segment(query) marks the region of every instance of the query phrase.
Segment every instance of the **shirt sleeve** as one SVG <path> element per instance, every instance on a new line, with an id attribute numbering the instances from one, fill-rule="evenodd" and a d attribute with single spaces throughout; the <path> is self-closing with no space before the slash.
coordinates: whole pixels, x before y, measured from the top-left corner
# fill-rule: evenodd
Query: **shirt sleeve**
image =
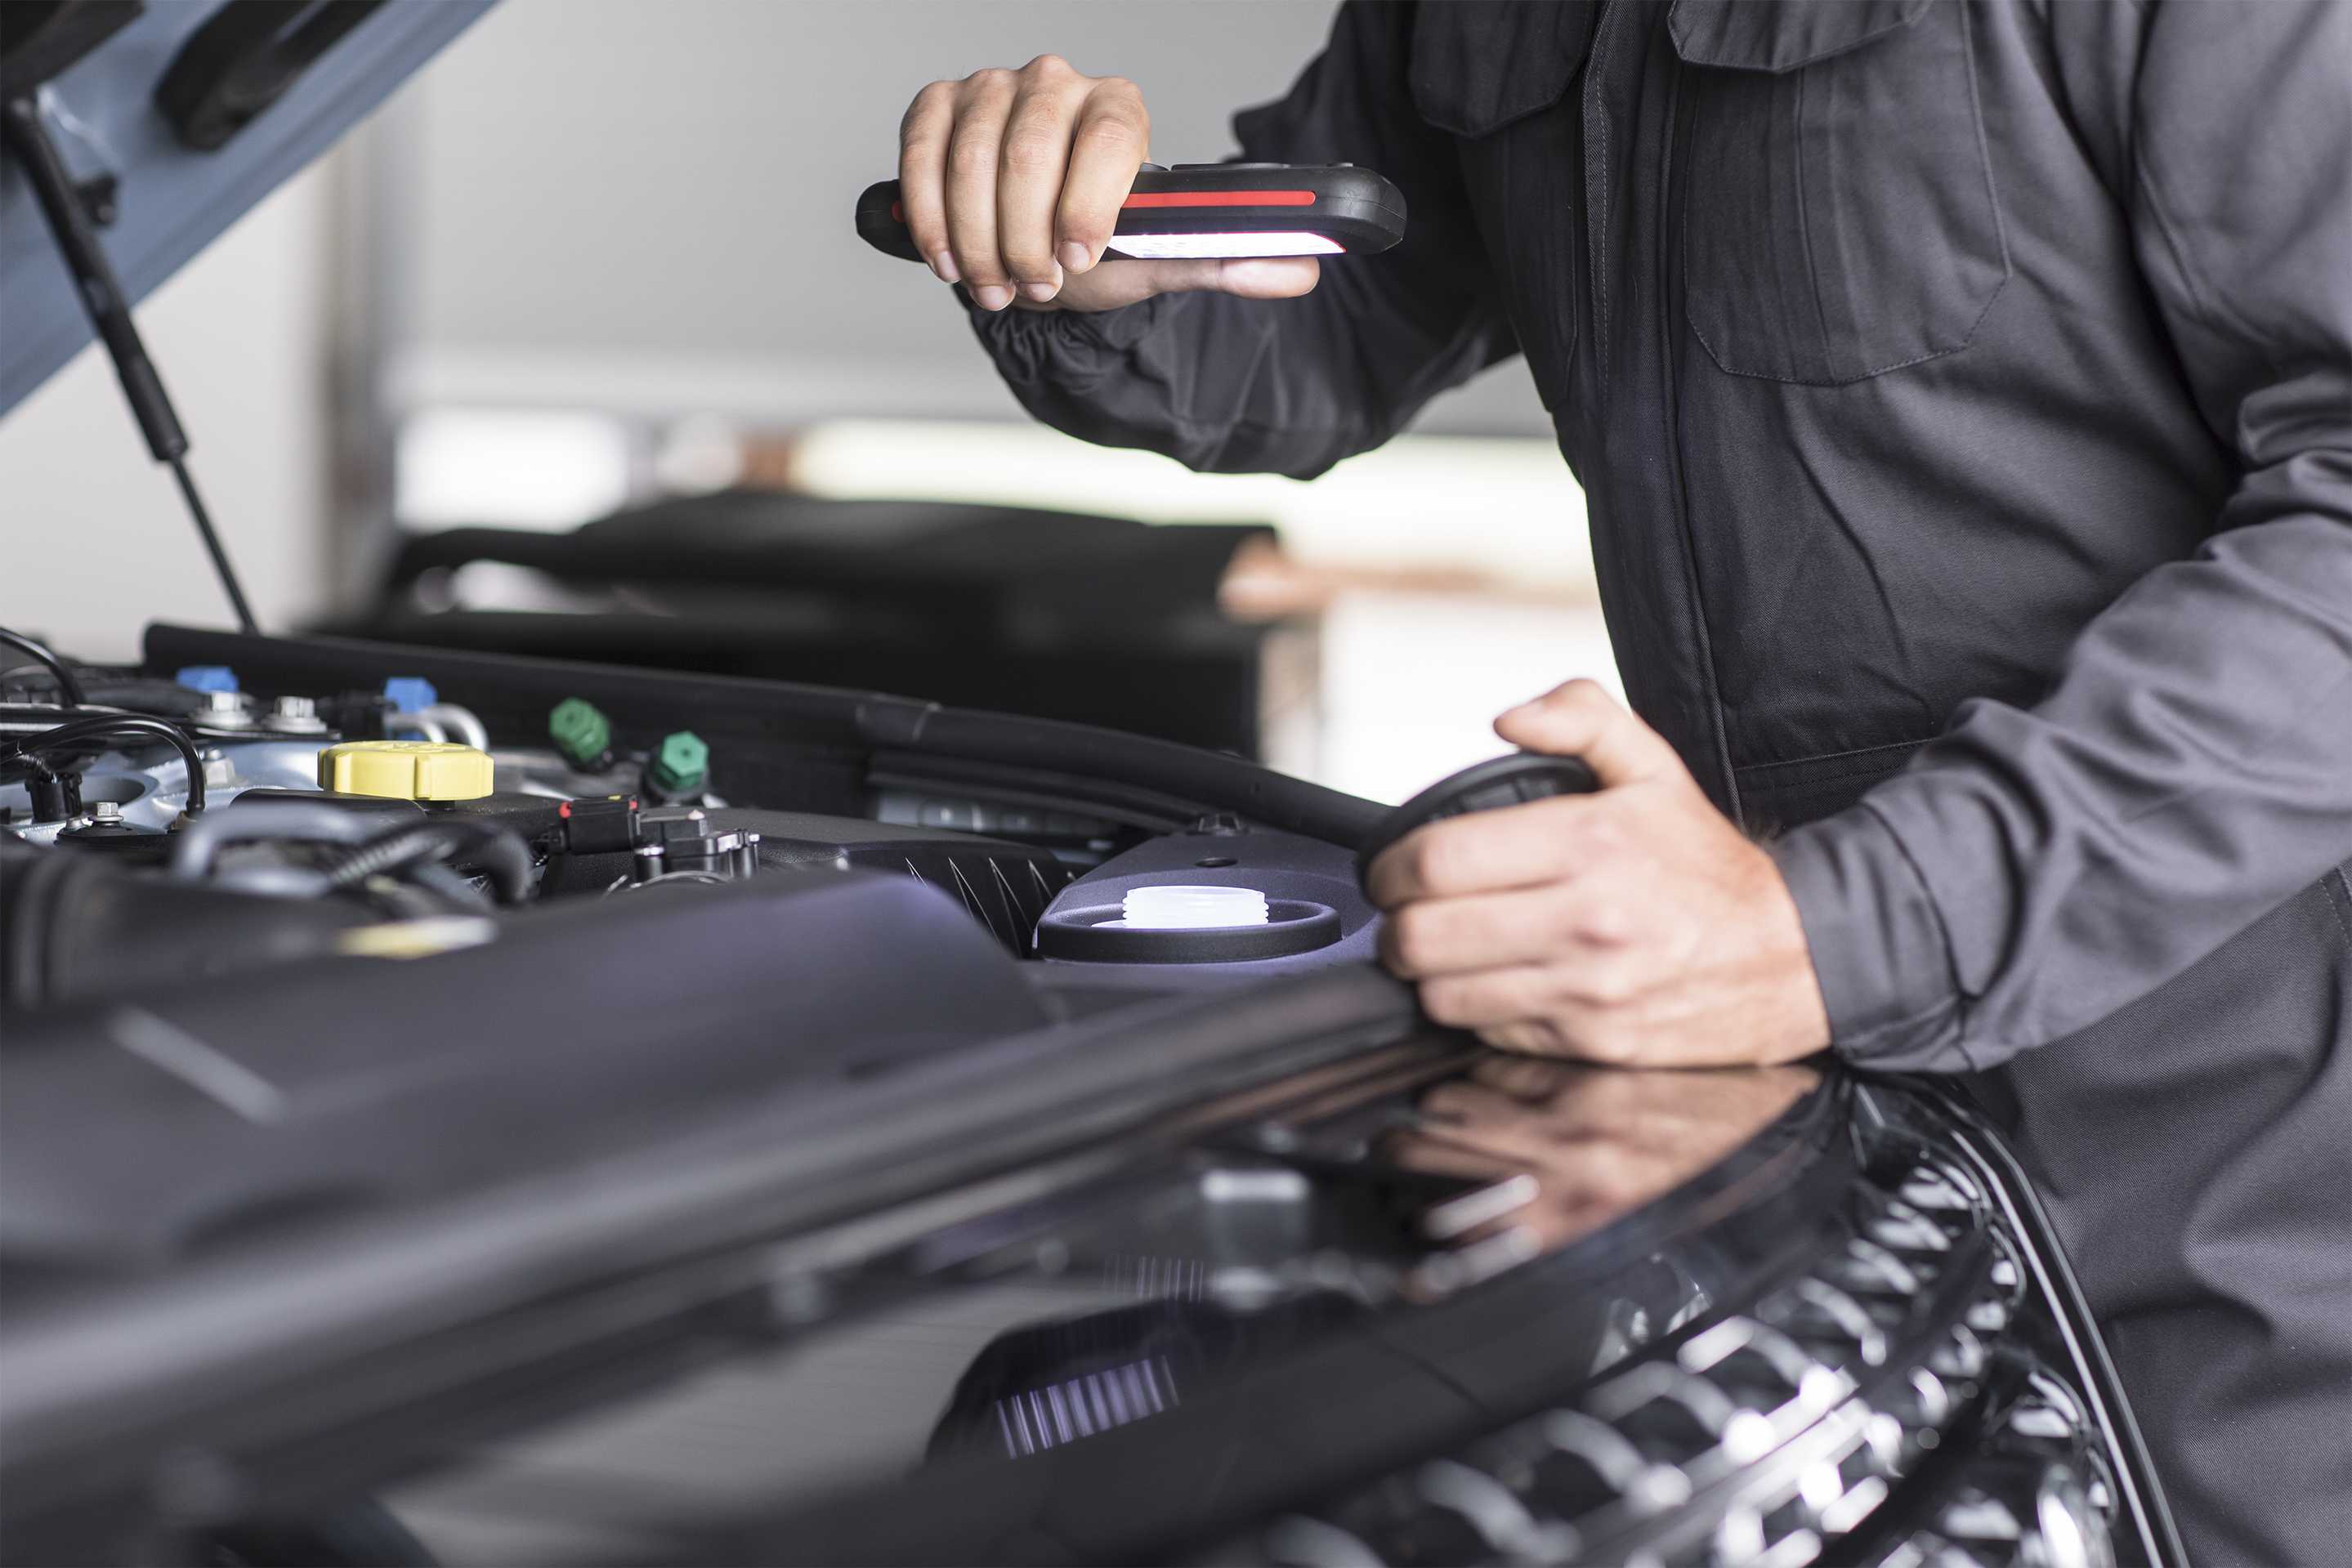
<path id="1" fill-rule="evenodd" d="M 1405 81 L 1412 6 L 1353 2 L 1340 7 L 1329 43 L 1283 100 L 1239 115 L 1235 124 L 1244 160 L 1299 163 L 1356 162 L 1380 172 L 1403 193 L 1409 212 L 1404 239 L 1381 255 L 1326 262 L 1317 289 L 1304 299 L 1253 301 L 1211 293 L 1167 295 L 1106 313 L 971 310 L 973 328 L 1017 399 L 1039 420 L 1094 444 L 1150 448 L 1203 472 L 1275 472 L 1306 479 L 1388 439 L 1432 397 L 1517 350 L 1466 207 L 1450 138 L 1423 123 L 1412 105 Z"/>
<path id="2" fill-rule="evenodd" d="M 2030 709 L 1981 699 L 1964 706 L 1945 735 L 1850 810 L 1790 832 L 1772 847 L 1801 914 L 1840 1051 L 1874 1066 L 1977 1069 L 2081 1030 L 2161 986 L 2352 854 L 2352 5 L 2273 0 L 2263 5 L 2076 7 L 2055 37 L 2103 56 L 2077 63 L 2110 112 L 2093 141 L 2120 150 L 2139 264 L 2205 420 L 2236 453 L 2242 475 L 2201 549 L 2146 575 L 2084 631 L 2043 701 Z"/>

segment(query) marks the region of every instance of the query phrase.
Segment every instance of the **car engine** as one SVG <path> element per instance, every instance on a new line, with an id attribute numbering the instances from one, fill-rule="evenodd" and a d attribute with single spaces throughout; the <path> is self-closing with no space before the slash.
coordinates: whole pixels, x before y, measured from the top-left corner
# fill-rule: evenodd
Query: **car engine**
<path id="1" fill-rule="evenodd" d="M 1191 834 L 1157 834 L 1108 814 L 877 783 L 855 814 L 798 809 L 774 757 L 750 751 L 721 758 L 686 724 L 659 734 L 620 728 L 588 697 L 569 695 L 549 706 L 536 734 L 491 727 L 416 674 L 393 674 L 363 689 L 247 689 L 229 665 L 185 665 L 166 679 L 127 669 L 66 670 L 24 665 L 0 689 L 0 852 L 7 856 L 0 994 L 14 1013 L 170 982 L 336 956 L 399 956 L 449 950 L 559 907 L 675 898 L 736 884 L 801 885 L 856 871 L 909 880 L 950 897 L 1009 953 L 1109 967 L 1220 961 L 1223 949 L 1180 916 L 1157 931 L 1124 918 L 1124 896 L 1172 884 L 1257 883 L 1256 925 L 1234 957 L 1360 959 L 1368 918 L 1341 859 L 1298 840 L 1272 843 L 1228 817 L 1191 823 Z"/>

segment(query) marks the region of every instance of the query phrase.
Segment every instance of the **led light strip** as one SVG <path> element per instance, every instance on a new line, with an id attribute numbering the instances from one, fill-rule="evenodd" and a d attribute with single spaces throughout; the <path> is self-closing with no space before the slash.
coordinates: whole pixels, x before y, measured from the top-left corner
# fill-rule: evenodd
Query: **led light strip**
<path id="1" fill-rule="evenodd" d="M 1203 234 L 1120 235 L 1109 242 L 1108 250 L 1130 259 L 1233 258 L 1339 255 L 1345 247 L 1327 236 L 1308 232 L 1239 232 Z"/>

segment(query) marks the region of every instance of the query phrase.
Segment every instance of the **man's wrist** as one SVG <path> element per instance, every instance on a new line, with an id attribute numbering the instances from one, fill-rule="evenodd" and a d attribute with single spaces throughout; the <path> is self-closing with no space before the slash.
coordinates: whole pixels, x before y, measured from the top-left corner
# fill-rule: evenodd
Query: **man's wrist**
<path id="1" fill-rule="evenodd" d="M 1816 1053 L 1831 1045 L 1831 1031 L 1826 1003 L 1810 952 L 1810 942 L 1800 909 L 1783 874 L 1768 856 L 1759 876 L 1770 885 L 1759 894 L 1759 934 L 1765 958 L 1775 977 L 1758 1020 L 1765 1044 L 1759 1059 L 1766 1063 L 1788 1062 Z"/>
<path id="2" fill-rule="evenodd" d="M 1953 973 L 1942 917 L 1924 881 L 1891 829 L 1865 805 L 1794 830 L 1766 845 L 1796 906 L 1828 1019 L 1832 1045 L 1848 1059 L 1874 1065 L 1950 1070 L 1972 1066 L 1961 1042 L 1962 997 Z"/>

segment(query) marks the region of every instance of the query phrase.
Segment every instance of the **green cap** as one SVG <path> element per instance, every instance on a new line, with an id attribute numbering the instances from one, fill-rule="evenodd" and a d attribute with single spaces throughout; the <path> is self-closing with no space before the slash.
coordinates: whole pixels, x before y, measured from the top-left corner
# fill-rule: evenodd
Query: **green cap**
<path id="1" fill-rule="evenodd" d="M 703 789 L 707 778 L 709 749 L 705 742 L 690 731 L 678 731 L 664 737 L 646 767 L 646 779 L 654 789 L 663 794 L 675 796 L 698 793 Z"/>
<path id="2" fill-rule="evenodd" d="M 610 753 L 611 726 L 605 716 L 594 705 L 577 697 L 565 699 L 551 710 L 549 719 L 549 734 L 555 747 L 572 767 L 585 770 L 593 768 Z"/>

